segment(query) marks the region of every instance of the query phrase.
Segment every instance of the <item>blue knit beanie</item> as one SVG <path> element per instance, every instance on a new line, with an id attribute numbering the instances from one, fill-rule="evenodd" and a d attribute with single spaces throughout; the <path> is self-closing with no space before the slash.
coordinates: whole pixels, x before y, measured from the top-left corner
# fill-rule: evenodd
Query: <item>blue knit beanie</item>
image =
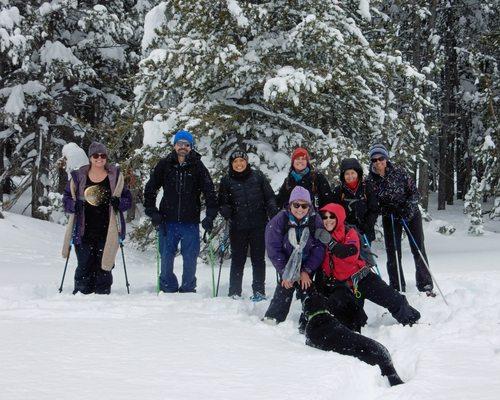
<path id="1" fill-rule="evenodd" d="M 180 140 L 188 142 L 191 146 L 192 147 L 194 147 L 194 140 L 193 135 L 188 131 L 184 130 L 180 130 L 175 133 L 173 141 L 174 146 Z"/>
<path id="2" fill-rule="evenodd" d="M 384 145 L 382 144 L 373 144 L 369 151 L 369 156 L 371 160 L 375 155 L 381 155 L 385 157 L 385 159 L 389 159 L 389 155 L 388 151 Z"/>

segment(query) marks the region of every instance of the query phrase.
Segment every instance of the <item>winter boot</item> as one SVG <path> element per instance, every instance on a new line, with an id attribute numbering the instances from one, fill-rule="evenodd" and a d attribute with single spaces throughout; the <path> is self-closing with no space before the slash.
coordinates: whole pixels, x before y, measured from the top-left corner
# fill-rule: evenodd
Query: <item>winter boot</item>
<path id="1" fill-rule="evenodd" d="M 423 292 L 429 297 L 436 297 L 436 293 L 433 290 L 433 286 L 429 284 L 424 286 L 422 292 Z"/>
<path id="2" fill-rule="evenodd" d="M 404 326 L 408 325 L 411 326 L 419 320 L 421 316 L 417 310 L 410 306 L 405 298 L 404 302 L 401 306 L 398 311 L 392 314 L 395 319 Z"/>
<path id="3" fill-rule="evenodd" d="M 265 317 L 260 320 L 263 322 L 267 325 L 274 326 L 278 325 L 278 321 L 274 318 L 270 317 Z"/>

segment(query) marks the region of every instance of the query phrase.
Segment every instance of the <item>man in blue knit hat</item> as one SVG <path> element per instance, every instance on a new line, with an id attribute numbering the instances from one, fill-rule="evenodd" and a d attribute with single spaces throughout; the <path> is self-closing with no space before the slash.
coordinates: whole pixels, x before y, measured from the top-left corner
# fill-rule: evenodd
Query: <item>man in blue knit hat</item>
<path id="1" fill-rule="evenodd" d="M 150 217 L 154 226 L 158 229 L 161 260 L 160 290 L 167 293 L 180 292 L 196 292 L 196 263 L 200 248 L 200 240 L 199 229 L 201 206 L 201 193 L 205 196 L 206 216 L 201 223 L 204 231 L 211 232 L 218 207 L 214 185 L 207 169 L 202 162 L 200 154 L 194 150 L 194 139 L 191 133 L 181 129 L 173 137 L 173 151 L 166 157 L 160 160 L 152 172 L 150 178 L 145 187 L 144 196 L 145 213 Z M 181 245 L 181 252 L 183 259 L 183 269 L 181 286 L 174 272 L 174 261 L 179 241 Z M 164 195 L 161 200 L 159 210 L 156 206 L 157 193 L 161 187 Z"/>

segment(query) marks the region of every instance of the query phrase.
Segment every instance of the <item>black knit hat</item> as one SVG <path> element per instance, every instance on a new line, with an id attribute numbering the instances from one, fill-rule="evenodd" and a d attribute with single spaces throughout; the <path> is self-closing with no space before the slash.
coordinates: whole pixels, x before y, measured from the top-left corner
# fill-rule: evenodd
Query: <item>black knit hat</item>
<path id="1" fill-rule="evenodd" d="M 343 159 L 340 165 L 340 179 L 343 183 L 344 179 L 345 181 L 344 177 L 345 171 L 351 169 L 357 172 L 358 176 L 358 180 L 361 181 L 363 176 L 363 170 L 358 160 L 354 158 L 346 158 L 348 159 Z"/>
<path id="2" fill-rule="evenodd" d="M 237 158 L 242 158 L 246 161 L 248 162 L 248 156 L 246 152 L 238 149 L 232 152 L 229 158 L 229 162 L 231 165 L 233 161 Z"/>

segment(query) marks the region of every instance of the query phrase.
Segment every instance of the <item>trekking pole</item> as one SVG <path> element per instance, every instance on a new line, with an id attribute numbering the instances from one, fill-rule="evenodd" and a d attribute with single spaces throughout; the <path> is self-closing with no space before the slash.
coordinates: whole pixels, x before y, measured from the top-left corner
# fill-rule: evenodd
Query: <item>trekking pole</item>
<path id="1" fill-rule="evenodd" d="M 443 293 L 434 276 L 431 271 L 427 261 L 423 255 L 415 240 L 408 227 L 406 221 L 402 218 L 402 223 L 405 230 L 413 244 L 417 250 L 424 264 L 428 271 L 431 276 L 432 280 L 435 284 L 439 291 L 446 305 L 449 306 L 448 302 L 447 302 Z"/>
<path id="2" fill-rule="evenodd" d="M 204 232 L 203 240 L 208 246 L 208 257 L 211 268 L 212 274 L 212 297 L 216 297 L 215 275 L 215 269 L 216 257 L 215 252 L 213 248 L 213 238 L 210 234 L 207 240 L 207 231 Z"/>
<path id="3" fill-rule="evenodd" d="M 69 260 L 71 252 L 71 249 L 74 243 L 74 237 L 76 233 L 77 223 L 78 222 L 74 221 L 74 225 L 72 234 L 69 246 L 68 257 L 67 255 L 66 260 L 62 278 L 60 286 L 58 290 L 59 290 L 59 293 L 61 293 L 63 289 L 64 279 L 65 281 L 65 276 L 67 269 L 67 267 Z"/>
<path id="4" fill-rule="evenodd" d="M 227 247 L 228 235 L 229 237 L 228 228 L 228 223 L 226 222 L 223 239 L 222 240 L 219 247 L 219 254 L 220 258 L 218 276 L 215 294 L 215 297 L 219 296 L 218 295 L 219 287 L 220 283 L 221 271 L 224 259 L 224 257 Z"/>
<path id="5" fill-rule="evenodd" d="M 215 293 L 215 297 L 219 296 L 218 295 L 219 287 L 220 283 L 221 271 L 224 259 L 225 249 L 224 243 L 221 243 L 220 250 L 220 255 L 219 268 L 217 282 Z"/>
<path id="6" fill-rule="evenodd" d="M 366 234 L 363 234 L 362 237 L 365 243 L 370 249 L 371 252 L 371 247 L 370 242 L 369 242 L 367 237 Z M 374 265 L 376 272 L 379 276 L 380 277 L 381 275 L 377 264 Z"/>
<path id="7" fill-rule="evenodd" d="M 115 211 L 115 218 L 118 235 L 119 244 L 121 251 L 123 265 L 126 283 L 127 293 L 130 294 L 130 290 L 129 289 L 130 285 L 128 279 L 126 267 L 126 265 L 124 253 L 124 248 L 123 239 L 121 238 L 120 231 L 119 220 L 118 211 Z"/>
<path id="8" fill-rule="evenodd" d="M 158 297 L 160 290 L 160 255 L 159 236 L 158 229 L 156 229 L 156 262 L 157 266 L 156 271 L 156 291 Z"/>
<path id="9" fill-rule="evenodd" d="M 399 289 L 399 291 L 405 292 L 405 291 L 402 286 L 401 277 L 399 254 L 397 247 L 396 233 L 395 230 L 394 216 L 391 212 L 390 216 L 391 218 L 392 231 L 393 235 L 393 242 L 396 260 L 397 270 Z"/>

